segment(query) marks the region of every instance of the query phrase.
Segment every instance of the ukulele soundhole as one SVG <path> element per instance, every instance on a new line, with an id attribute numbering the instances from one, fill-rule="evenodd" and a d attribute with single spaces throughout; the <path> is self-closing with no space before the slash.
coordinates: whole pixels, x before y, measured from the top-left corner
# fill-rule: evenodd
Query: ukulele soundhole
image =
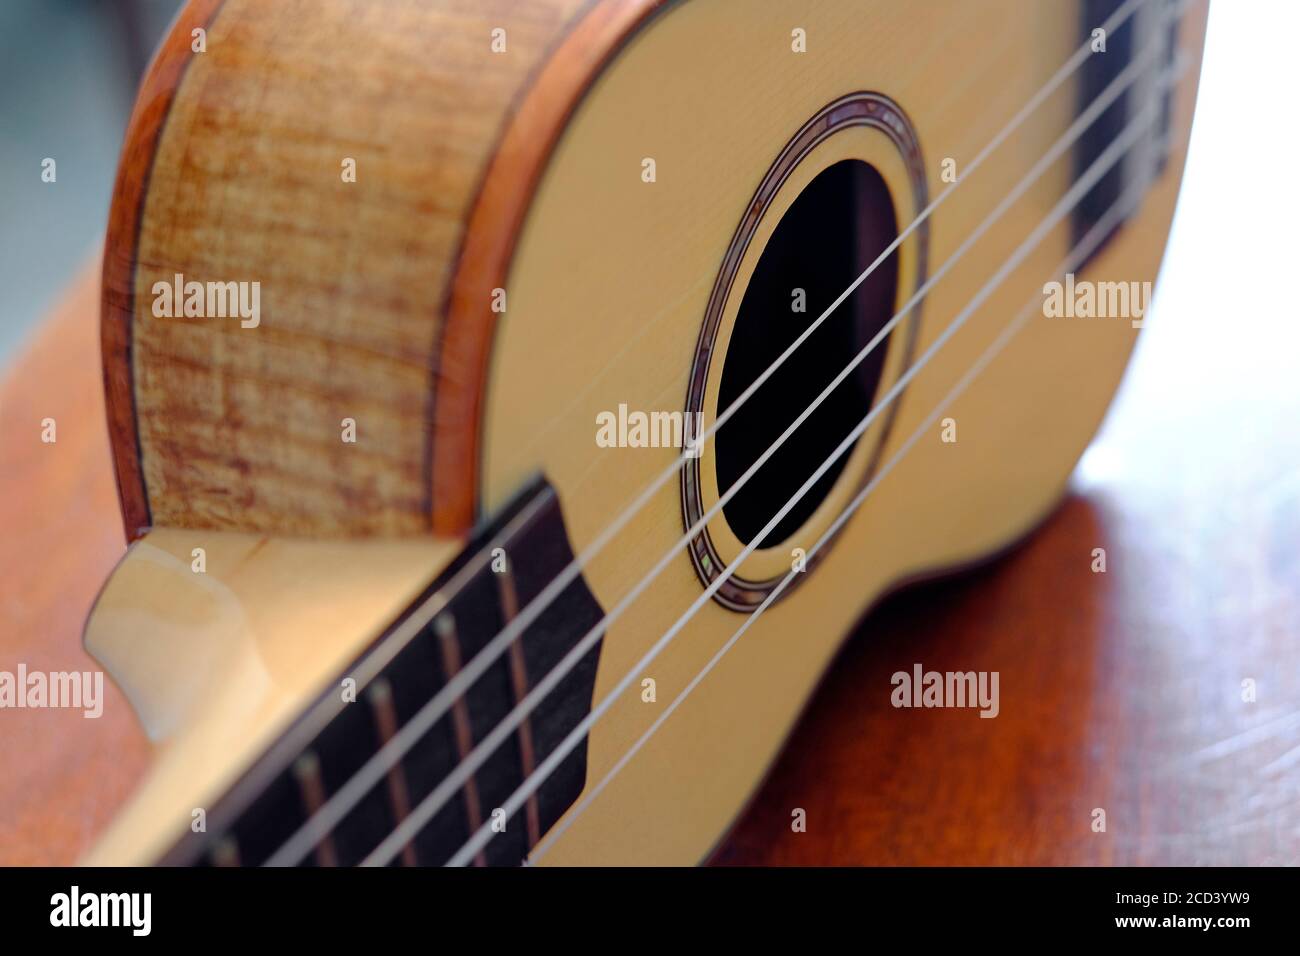
<path id="1" fill-rule="evenodd" d="M 745 291 L 723 367 L 719 396 L 719 407 L 728 408 L 897 236 L 896 216 L 888 189 L 877 170 L 860 160 L 844 160 L 820 172 L 784 215 L 763 253 Z M 783 431 L 831 384 L 843 361 L 863 348 L 891 317 L 897 282 L 897 257 L 890 256 L 838 307 L 745 404 L 715 439 L 719 488 L 733 486 Z M 819 406 L 722 509 L 727 521 L 746 544 L 759 537 L 772 518 L 867 413 L 881 377 L 885 350 L 877 347 Z M 841 455 L 760 542 L 769 548 L 785 541 L 811 517 L 841 475 L 849 456 Z"/>
<path id="2" fill-rule="evenodd" d="M 706 586 L 723 577 L 714 599 L 734 611 L 752 611 L 779 585 L 790 565 L 773 574 L 755 577 L 745 563 L 727 577 L 722 573 L 744 548 L 789 556 L 797 547 L 807 553 L 830 522 L 817 518 L 830 497 L 868 482 L 897 410 L 898 397 L 801 493 L 911 361 L 920 303 L 886 330 L 897 310 L 925 280 L 929 222 L 924 222 L 893 252 L 876 262 L 898 237 L 900 224 L 929 203 L 917 133 L 899 107 L 882 95 L 863 92 L 836 100 L 813 117 L 782 151 L 757 190 L 723 259 L 697 344 L 687 398 L 688 422 L 699 412 L 707 424 L 742 399 L 746 391 L 811 325 L 818 325 L 717 431 L 712 445 L 682 469 L 683 518 L 687 529 L 696 525 L 734 485 L 744 482 L 716 516 L 692 540 L 690 553 L 699 578 Z M 846 363 L 878 339 L 849 375 L 835 382 Z M 746 479 L 747 472 L 789 428 L 783 444 Z M 899 257 L 905 248 L 912 258 L 904 289 Z M 891 184 L 872 161 L 873 157 L 896 170 Z M 806 564 L 809 571 L 828 551 L 829 539 Z M 869 275 L 841 302 L 836 301 L 874 263 Z M 835 135 L 855 130 L 859 138 L 834 141 Z M 784 597 L 807 575 L 800 574 L 781 592 Z M 791 499 L 797 499 L 785 515 L 775 518 Z M 798 420 L 815 401 L 818 406 L 802 421 Z M 863 139 L 862 127 L 875 132 Z"/>

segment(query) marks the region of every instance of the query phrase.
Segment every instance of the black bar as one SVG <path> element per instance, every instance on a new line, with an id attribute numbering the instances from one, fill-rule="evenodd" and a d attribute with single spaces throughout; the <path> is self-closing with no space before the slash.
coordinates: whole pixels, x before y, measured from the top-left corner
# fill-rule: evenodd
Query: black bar
<path id="1" fill-rule="evenodd" d="M 291 942 L 332 946 L 414 939 L 444 944 L 482 933 L 498 941 L 515 931 L 524 942 L 564 941 L 643 948 L 648 939 L 668 947 L 696 937 L 695 926 L 731 938 L 764 934 L 779 925 L 807 931 L 810 940 L 844 926 L 859 941 L 911 938 L 927 942 L 949 938 L 984 944 L 1003 940 L 1051 942 L 1099 937 L 1186 942 L 1196 936 L 1229 945 L 1261 929 L 1272 939 L 1294 925 L 1295 874 L 1281 869 L 850 869 L 552 870 L 540 868 L 471 870 L 358 870 L 70 869 L 0 869 L 0 923 L 6 943 L 53 940 L 76 933 L 82 941 L 139 939 L 128 916 L 142 929 L 143 910 L 124 910 L 117 927 L 53 926 L 51 920 L 65 918 L 74 884 L 84 907 L 87 894 L 149 893 L 149 938 L 170 943 Z M 609 922 L 626 931 L 611 938 Z"/>

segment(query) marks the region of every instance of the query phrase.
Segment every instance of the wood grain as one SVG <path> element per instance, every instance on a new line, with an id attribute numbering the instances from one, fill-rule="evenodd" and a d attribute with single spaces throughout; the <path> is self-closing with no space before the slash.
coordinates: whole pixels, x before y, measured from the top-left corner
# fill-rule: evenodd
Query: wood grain
<path id="1" fill-rule="evenodd" d="M 482 451 L 480 431 L 496 314 L 491 307 L 494 289 L 505 289 L 519 231 L 543 171 L 578 101 L 621 46 L 667 0 L 616 0 L 596 5 L 572 27 L 531 80 L 496 149 L 471 212 L 446 307 L 439 352 L 440 373 L 435 383 L 433 461 L 431 468 L 434 531 L 456 534 L 470 527 L 476 515 Z"/>
<path id="2" fill-rule="evenodd" d="M 439 323 L 470 208 L 518 91 L 582 0 L 470 0 L 292 3 L 225 0 L 209 22 L 206 53 L 189 54 L 187 21 L 178 26 L 146 88 L 138 114 L 152 121 L 162 109 L 156 89 L 177 81 L 154 150 L 146 121 L 128 139 L 125 178 L 113 219 L 129 225 L 141 170 L 150 169 L 134 257 L 134 286 L 110 285 L 109 315 L 134 298 L 130 337 L 114 321 L 106 334 L 115 395 L 131 380 L 141 470 L 153 524 L 315 535 L 419 534 L 431 526 L 431 450 Z M 154 319 L 151 287 L 178 274 L 189 280 L 261 283 L 262 324 L 250 330 L 231 319 Z M 483 388 L 466 369 L 452 368 L 440 391 Z M 458 453 L 439 459 L 463 483 L 474 475 Z M 508 26 L 506 53 L 491 52 L 491 30 Z M 128 432 L 126 403 L 114 399 L 115 431 Z M 356 420 L 357 443 L 340 441 L 342 419 Z M 342 182 L 343 159 L 356 160 L 356 183 Z M 463 493 L 456 511 L 459 532 L 470 522 Z M 122 467 L 124 488 L 136 485 L 128 453 Z M 146 524 L 133 492 L 129 525 Z M 189 7 L 187 20 L 212 12 L 205 2 Z"/>
<path id="3" fill-rule="evenodd" d="M 20 662 L 33 671 L 82 671 L 99 669 L 80 645 L 81 629 L 99 588 L 124 549 L 105 418 L 98 336 L 100 265 L 97 259 L 70 287 L 66 301 L 53 312 L 25 351 L 18 353 L 0 384 L 0 522 L 6 530 L 0 537 L 0 669 L 13 673 Z M 0 714 L 0 860 L 3 865 L 70 864 L 86 852 L 128 794 L 147 764 L 148 744 L 125 697 L 106 679 L 103 716 L 88 720 L 77 710 L 2 710 Z M 49 416 L 57 421 L 57 442 L 41 443 L 41 420 Z"/>
<path id="4" fill-rule="evenodd" d="M 126 539 L 133 540 L 152 524 L 141 465 L 135 408 L 132 346 L 137 246 L 144 204 L 159 138 L 175 93 L 191 57 L 192 30 L 206 28 L 222 0 L 203 0 L 186 5 L 173 28 L 155 55 L 140 88 L 126 132 L 116 178 L 106 240 L 104 260 L 101 339 L 107 412 Z"/>
<path id="5" fill-rule="evenodd" d="M 1200 492 L 1163 498 L 1117 494 L 1114 488 L 1083 485 L 1024 547 L 982 571 L 901 593 L 867 618 L 842 654 L 749 810 L 712 859 L 722 865 L 1293 865 L 1300 860 L 1300 741 L 1294 636 L 1300 612 L 1295 595 L 1241 616 L 1209 616 L 1193 594 L 1221 588 L 1241 597 L 1270 579 L 1277 588 L 1294 569 L 1295 546 L 1285 546 L 1262 575 L 1248 549 L 1229 550 L 1226 563 L 1186 578 L 1167 543 L 1170 528 L 1194 522 L 1211 482 L 1190 481 Z M 999 670 L 1002 712 L 990 721 L 962 709 L 903 710 L 890 707 L 891 675 L 918 662 L 932 670 Z M 1091 574 L 1087 554 L 1092 547 L 1105 547 L 1112 566 L 1107 574 Z M 1241 680 L 1257 679 L 1262 695 L 1254 704 L 1241 700 Z M 807 811 L 807 833 L 791 831 L 793 809 Z M 1091 831 L 1095 807 L 1107 811 L 1107 832 Z M 1294 528 L 1298 512 L 1293 496 L 1282 517 Z M 1159 468 L 1155 455 L 1138 467 Z"/>

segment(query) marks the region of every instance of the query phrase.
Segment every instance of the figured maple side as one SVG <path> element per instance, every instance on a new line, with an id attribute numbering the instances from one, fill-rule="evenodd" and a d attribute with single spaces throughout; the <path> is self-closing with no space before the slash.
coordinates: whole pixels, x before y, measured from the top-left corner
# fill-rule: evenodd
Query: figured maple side
<path id="1" fill-rule="evenodd" d="M 451 478 L 433 494 L 434 378 L 442 376 L 440 430 L 473 432 L 492 322 L 487 300 L 460 304 L 472 327 L 445 368 L 437 362 L 446 304 L 479 187 L 528 79 L 583 6 L 582 0 L 402 0 L 378 5 L 360 0 L 328 0 L 307 7 L 250 0 L 195 0 L 187 6 L 150 69 L 130 124 L 115 192 L 105 271 L 103 342 L 110 420 L 128 537 L 156 525 L 320 535 L 418 534 L 432 527 L 460 533 L 473 521 L 474 438 L 452 437 L 440 464 Z M 152 286 L 178 274 L 187 280 L 261 283 L 261 325 L 243 330 L 237 320 L 154 318 Z M 357 421 L 356 445 L 339 440 L 344 417 Z M 492 52 L 492 29 L 506 27 L 506 52 Z M 603 5 L 602 15 L 654 5 L 640 2 Z M 192 30 L 206 29 L 206 52 L 192 52 Z M 356 182 L 343 182 L 343 160 L 356 163 Z"/>
<path id="2" fill-rule="evenodd" d="M 108 425 L 125 528 L 129 541 L 149 527 L 151 520 L 142 470 L 135 407 L 132 342 L 134 335 L 136 253 L 145 196 L 159 138 L 176 90 L 190 60 L 188 53 L 194 30 L 205 29 L 221 0 L 210 0 L 185 6 L 157 54 L 140 87 L 120 158 L 103 259 L 101 345 Z"/>

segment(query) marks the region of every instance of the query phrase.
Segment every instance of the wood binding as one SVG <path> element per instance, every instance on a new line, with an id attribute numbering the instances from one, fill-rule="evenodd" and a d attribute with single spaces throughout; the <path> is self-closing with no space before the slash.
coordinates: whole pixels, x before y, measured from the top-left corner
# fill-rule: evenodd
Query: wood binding
<path id="1" fill-rule="evenodd" d="M 132 368 L 132 320 L 135 308 L 136 248 L 150 176 L 158 142 L 174 96 L 191 58 L 192 30 L 207 27 L 224 0 L 197 0 L 183 8 L 147 71 L 130 118 L 119 163 L 106 238 L 102 284 L 101 343 L 108 426 L 127 541 L 137 540 L 151 525 L 148 496 L 141 467 Z"/>
<path id="2" fill-rule="evenodd" d="M 615 0 L 590 7 L 533 79 L 500 140 L 474 203 L 445 308 L 435 397 L 432 478 L 433 526 L 436 533 L 461 533 L 474 522 L 481 462 L 480 425 L 496 314 L 490 308 L 492 289 L 505 287 L 519 231 L 540 178 L 570 116 L 606 64 L 641 26 L 670 0 Z M 466 375 L 475 384 L 465 387 L 460 375 Z"/>
<path id="3" fill-rule="evenodd" d="M 112 211 L 104 280 L 103 349 L 110 424 L 128 540 L 156 525 L 318 536 L 461 534 L 475 521 L 480 420 L 493 328 L 471 288 L 503 284 L 517 225 L 566 118 L 601 65 L 662 0 L 570 0 L 402 2 L 385 8 L 387 45 L 367 43 L 366 4 L 339 0 L 319 4 L 306 24 L 292 11 L 247 0 L 192 0 L 178 20 L 144 82 L 127 137 Z M 264 325 L 254 333 L 207 319 L 155 319 L 143 303 L 153 282 L 179 274 L 201 281 L 263 281 Z M 361 449 L 339 442 L 340 417 L 358 417 Z M 339 188 L 338 162 L 344 155 L 358 158 L 358 182 Z M 509 56 L 490 53 L 491 30 L 501 24 L 509 30 Z M 190 53 L 192 29 L 208 29 L 206 53 Z M 349 76 L 365 76 L 364 85 L 342 78 L 336 64 L 351 57 Z"/>

